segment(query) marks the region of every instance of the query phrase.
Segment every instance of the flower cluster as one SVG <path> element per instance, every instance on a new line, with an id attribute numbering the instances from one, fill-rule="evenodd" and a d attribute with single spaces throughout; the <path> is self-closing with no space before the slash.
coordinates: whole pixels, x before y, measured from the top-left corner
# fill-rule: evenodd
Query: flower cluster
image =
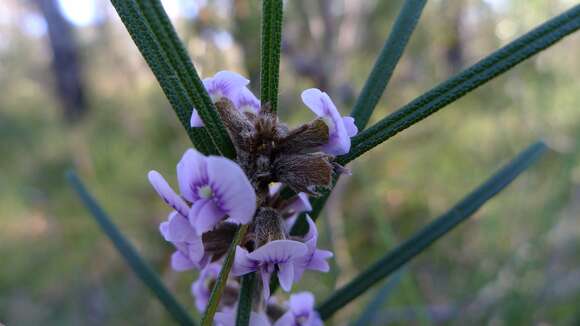
<path id="1" fill-rule="evenodd" d="M 279 306 L 270 295 L 270 280 L 275 274 L 282 289 L 289 292 L 294 282 L 298 282 L 306 270 L 326 272 L 330 269 L 327 260 L 334 254 L 317 248 L 318 233 L 314 222 L 305 214 L 309 228 L 304 236 L 291 236 L 290 231 L 300 214 L 304 214 L 312 209 L 308 197 L 318 195 L 318 189 L 330 186 L 333 174 L 348 171 L 334 161 L 335 156 L 347 153 L 350 148 L 350 138 L 358 132 L 351 117 L 342 117 L 328 95 L 317 89 L 307 89 L 302 94 L 303 103 L 317 116 L 314 120 L 293 129 L 280 122 L 267 105 L 261 106 L 259 101 L 248 88 L 249 81 L 236 73 L 223 71 L 203 82 L 233 142 L 236 152 L 235 162 L 224 157 L 206 156 L 192 149 L 187 150 L 177 165 L 178 195 L 157 171 L 148 172 L 149 181 L 159 195 L 173 210 L 160 226 L 160 231 L 165 240 L 173 244 L 176 249 L 171 258 L 172 268 L 178 271 L 200 269 L 198 278 L 191 287 L 197 309 L 203 312 L 208 304 L 211 289 L 222 267 L 224 257 L 240 224 L 249 224 L 248 231 L 236 249 L 234 264 L 220 302 L 221 311 L 215 316 L 215 323 L 226 326 L 234 324 L 237 298 L 240 290 L 239 277 L 256 271 L 262 281 L 257 283 L 251 325 L 318 325 L 323 325 L 314 308 L 314 296 L 307 292 L 291 295 L 289 302 Z M 192 128 L 204 127 L 195 109 L 190 119 Z"/>

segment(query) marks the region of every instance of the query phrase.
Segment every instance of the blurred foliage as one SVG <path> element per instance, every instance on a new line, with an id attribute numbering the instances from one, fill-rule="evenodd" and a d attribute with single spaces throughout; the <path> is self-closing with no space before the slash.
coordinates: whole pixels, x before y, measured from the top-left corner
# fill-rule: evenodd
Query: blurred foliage
<path id="1" fill-rule="evenodd" d="M 352 165 L 353 177 L 343 179 L 322 220 L 323 247 L 336 249 L 335 269 L 330 274 L 308 274 L 298 288 L 313 290 L 321 300 L 391 248 L 445 210 L 519 150 L 537 138 L 544 138 L 556 151 L 480 211 L 477 216 L 413 261 L 375 321 L 379 324 L 539 324 L 573 324 L 580 320 L 577 307 L 580 297 L 580 113 L 579 107 L 580 35 L 572 36 L 377 148 Z M 107 2 L 96 1 L 102 17 L 97 23 L 76 29 L 84 66 L 90 112 L 84 120 L 73 126 L 64 123 L 54 94 L 47 37 L 31 28 L 40 17 L 35 6 L 16 0 L 7 0 L 0 17 L 0 321 L 10 325 L 84 325 L 171 324 L 171 320 L 127 267 L 78 202 L 64 180 L 63 171 L 74 166 L 121 229 L 187 307 L 195 314 L 189 288 L 196 275 L 171 271 L 168 263 L 170 248 L 157 233 L 158 224 L 168 211 L 147 184 L 145 173 L 151 168 L 173 176 L 176 161 L 190 144 L 153 77 Z M 291 125 L 312 117 L 298 99 L 302 88 L 325 86 L 344 113 L 349 111 L 403 1 L 296 1 L 286 2 L 279 112 Z M 419 25 L 370 123 L 402 106 L 422 92 L 543 21 L 573 5 L 574 1 L 473 0 L 465 1 L 435 0 L 428 2 Z M 199 6 L 196 14 L 172 16 L 198 68 L 204 76 L 226 68 L 252 77 L 252 89 L 257 90 L 259 11 L 245 1 L 222 0 Z M 357 314 L 380 286 L 333 318 L 340 326 Z"/>

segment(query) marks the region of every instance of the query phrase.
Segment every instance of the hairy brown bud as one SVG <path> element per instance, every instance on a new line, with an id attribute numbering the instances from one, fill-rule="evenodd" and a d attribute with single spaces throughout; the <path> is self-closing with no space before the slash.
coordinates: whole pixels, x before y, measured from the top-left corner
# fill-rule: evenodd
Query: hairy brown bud
<path id="1" fill-rule="evenodd" d="M 256 240 L 256 247 L 259 247 L 271 241 L 285 239 L 285 235 L 282 218 L 279 213 L 275 210 L 271 208 L 262 207 L 264 208 L 259 208 L 258 212 L 255 218 L 255 225 L 254 232 Z"/>
<path id="2" fill-rule="evenodd" d="M 318 195 L 314 187 L 322 187 L 326 188 L 330 187 L 332 179 L 332 175 L 334 168 L 330 161 L 331 156 L 321 153 L 311 153 L 313 154 L 294 155 L 282 156 L 276 159 L 274 163 L 274 178 L 279 181 L 287 185 L 293 190 L 297 192 L 304 192 L 313 195 Z"/>

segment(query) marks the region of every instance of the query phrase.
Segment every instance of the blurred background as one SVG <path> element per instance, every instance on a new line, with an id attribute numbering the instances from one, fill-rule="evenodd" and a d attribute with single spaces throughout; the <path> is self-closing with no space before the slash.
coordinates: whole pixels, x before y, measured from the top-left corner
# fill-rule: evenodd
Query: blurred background
<path id="1" fill-rule="evenodd" d="M 172 321 L 149 291 L 136 279 L 65 182 L 63 172 L 74 167 L 118 225 L 192 314 L 196 314 L 189 287 L 196 273 L 175 273 L 168 267 L 171 248 L 158 234 L 158 224 L 169 212 L 146 181 L 147 170 L 158 169 L 175 185 L 175 164 L 190 143 L 155 80 L 108 0 L 3 0 L 0 15 L 0 321 L 8 325 L 172 325 Z M 332 273 L 308 274 L 294 290 L 309 289 L 321 300 L 461 198 L 524 147 L 539 138 L 545 139 L 554 150 L 478 213 L 407 266 L 371 322 L 377 325 L 472 325 L 572 325 L 580 322 L 580 79 L 580 36 L 578 32 L 380 146 L 351 165 L 353 177 L 343 178 L 319 222 L 322 235 L 320 246 L 336 252 Z M 350 111 L 403 1 L 292 0 L 286 3 L 280 94 L 280 113 L 291 126 L 313 118 L 298 97 L 303 89 L 316 86 L 330 93 L 344 115 Z M 576 4 L 575 0 L 430 0 L 373 118 L 374 122 L 538 24 Z M 164 4 L 202 77 L 227 68 L 250 77 L 254 91 L 259 87 L 259 1 L 222 1 L 166 0 Z M 331 323 L 346 326 L 383 287 L 383 282 L 344 309 Z"/>

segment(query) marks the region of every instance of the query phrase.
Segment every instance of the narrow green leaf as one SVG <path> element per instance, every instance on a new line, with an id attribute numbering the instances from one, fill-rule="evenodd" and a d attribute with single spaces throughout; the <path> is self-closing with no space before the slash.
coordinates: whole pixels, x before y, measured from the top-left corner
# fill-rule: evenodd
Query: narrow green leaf
<path id="1" fill-rule="evenodd" d="M 277 108 L 278 94 L 279 70 L 281 47 L 281 40 L 283 17 L 283 0 L 263 0 L 262 13 L 261 60 L 261 99 L 262 105 L 269 103 L 272 111 L 276 112 Z"/>
<path id="2" fill-rule="evenodd" d="M 161 86 L 183 126 L 187 131 L 195 146 L 202 152 L 206 154 L 216 154 L 220 153 L 230 158 L 234 156 L 233 146 L 209 96 L 206 91 L 199 77 L 159 1 L 129 0 L 131 1 L 111 0 L 121 19 Z M 197 109 L 207 128 L 190 128 L 189 122 L 193 107 Z"/>
<path id="3" fill-rule="evenodd" d="M 229 248 L 223 263 L 221 271 L 219 273 L 218 277 L 210 295 L 209 302 L 201 322 L 202 326 L 211 326 L 221 298 L 222 294 L 227 282 L 228 277 L 234 262 L 236 247 L 244 237 L 248 229 L 248 224 L 240 226 Z"/>
<path id="4" fill-rule="evenodd" d="M 464 198 L 447 212 L 416 233 L 408 240 L 397 247 L 335 293 L 317 308 L 322 318 L 327 319 L 340 309 L 363 293 L 369 288 L 404 265 L 450 231 L 460 223 L 466 220 L 486 202 L 506 187 L 521 173 L 533 164 L 547 149 L 544 143 L 539 142 L 530 146 L 496 173 L 484 183 Z"/>
<path id="5" fill-rule="evenodd" d="M 364 310 L 356 321 L 351 324 L 354 326 L 362 326 L 373 325 L 376 317 L 382 306 L 388 299 L 393 290 L 398 286 L 402 278 L 403 270 L 401 269 L 394 274 L 378 292 L 367 305 Z"/>
<path id="6" fill-rule="evenodd" d="M 436 112 L 440 109 L 460 98 L 469 92 L 482 85 L 528 58 L 552 45 L 580 28 L 580 4 L 544 23 L 512 42 L 496 51 L 482 60 L 432 89 L 353 138 L 351 150 L 348 154 L 339 157 L 338 161 L 342 164 L 348 163 L 374 147 L 390 138 L 399 132 L 409 127 Z"/>
<path id="7" fill-rule="evenodd" d="M 366 126 L 376 106 L 383 94 L 390 80 L 394 70 L 401 57 L 406 46 L 418 22 L 427 0 L 406 0 L 379 55 L 375 62 L 371 72 L 355 104 L 351 115 L 354 119 L 359 130 L 363 130 Z"/>
<path id="8" fill-rule="evenodd" d="M 242 277 L 241 284 L 241 289 L 239 297 L 239 301 L 237 310 L 236 325 L 239 326 L 245 326 L 249 325 L 251 314 L 253 298 L 256 282 L 256 273 L 250 273 Z"/>
<path id="9" fill-rule="evenodd" d="M 359 96 L 351 113 L 359 130 L 363 130 L 366 126 L 371 115 L 384 92 L 390 80 L 394 70 L 401 57 L 406 46 L 418 22 L 426 2 L 426 0 L 406 0 L 380 53 L 376 60 L 371 72 Z M 330 191 L 323 191 L 320 197 L 313 199 L 313 211 L 308 214 L 312 217 L 315 221 L 323 208 L 330 194 Z M 301 235 L 306 233 L 308 226 L 305 218 L 305 214 L 301 214 L 290 232 L 294 235 Z M 336 185 L 337 180 L 335 179 L 332 188 Z"/>
<path id="10" fill-rule="evenodd" d="M 106 213 L 91 195 L 78 177 L 72 170 L 67 173 L 67 179 L 78 195 L 83 203 L 90 212 L 97 223 L 108 237 L 130 267 L 140 279 L 156 296 L 176 322 L 181 325 L 196 325 L 188 314 L 165 287 L 156 274 L 140 256 L 134 248 L 112 222 Z"/>

